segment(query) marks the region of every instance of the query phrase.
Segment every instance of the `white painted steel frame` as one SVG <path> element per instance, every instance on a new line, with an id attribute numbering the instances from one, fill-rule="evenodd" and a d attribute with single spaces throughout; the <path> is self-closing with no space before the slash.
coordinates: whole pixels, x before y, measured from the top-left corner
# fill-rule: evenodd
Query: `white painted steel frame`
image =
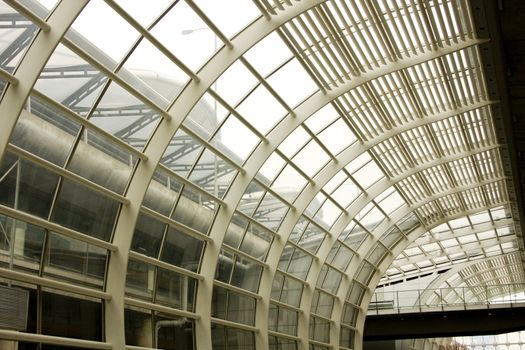
<path id="1" fill-rule="evenodd" d="M 336 157 L 310 184 L 309 188 L 302 193 L 294 205 L 298 209 L 289 212 L 279 232 L 281 238 L 272 244 L 261 284 L 260 299 L 257 303 L 256 327 L 245 326 L 211 318 L 210 307 L 215 267 L 225 232 L 241 196 L 264 162 L 284 139 L 313 113 L 347 91 L 373 79 L 471 46 L 481 44 L 483 40 L 472 39 L 438 47 L 434 51 L 418 54 L 360 75 L 350 81 L 342 81 L 341 85 L 326 93 L 319 92 L 293 111 L 294 115 L 286 119 L 268 135 L 268 143 L 260 144 L 241 170 L 246 172 L 238 175 L 220 208 L 203 256 L 197 299 L 199 317 L 195 317 L 197 348 L 211 348 L 211 321 L 255 331 L 257 348 L 264 349 L 268 347 L 268 313 L 270 288 L 264 287 L 271 285 L 280 253 L 295 223 L 308 204 L 328 181 L 347 163 L 374 145 L 405 130 L 466 111 L 488 105 L 492 102 L 475 103 L 466 109 L 456 108 L 447 113 L 431 116 L 427 119 L 385 133 L 380 139 L 351 147 Z M 148 144 L 133 176 L 126 196 L 120 200 L 130 204 L 122 207 L 117 223 L 110 256 L 105 295 L 111 296 L 105 307 L 106 340 L 116 348 L 124 348 L 124 299 L 125 275 L 133 230 L 147 186 L 167 145 L 193 106 L 226 68 L 266 35 L 288 21 L 323 1 L 310 1 L 284 7 L 279 11 L 258 19 L 245 29 L 211 59 L 194 77 L 170 108 Z M 10 82 L 0 105 L 0 114 L 10 116 L 6 127 L 0 131 L 0 158 L 4 155 L 8 140 L 25 101 L 52 51 L 87 1 L 72 2 L 62 1 L 44 24 L 38 18 L 33 21 L 48 32 L 40 32 L 27 52 L 14 76 L 5 78 Z M 338 235 L 329 235 L 319 251 L 324 257 L 314 261 L 314 267 L 309 271 L 304 295 L 305 307 L 309 309 L 315 281 L 328 252 Z M 298 339 L 308 339 L 308 322 L 309 312 L 304 312 L 305 319 L 299 325 Z M 370 236 L 359 251 L 359 255 L 350 265 L 355 268 L 375 239 Z M 374 186 L 377 194 L 397 182 L 392 179 L 381 182 L 381 186 Z M 338 293 L 338 309 L 342 309 L 344 284 L 352 279 L 344 279 Z M 332 338 L 332 346 L 339 347 L 338 334 Z M 357 213 L 367 202 L 351 207 Z M 349 217 L 335 226 L 342 230 Z M 459 157 L 473 154 L 479 150 L 462 153 Z M 335 310 L 334 317 L 336 326 L 340 323 Z M 447 159 L 437 159 L 436 164 L 442 163 Z M 461 187 L 450 192 L 454 193 L 466 188 Z M 415 173 L 421 169 L 417 167 L 409 173 Z M 385 259 L 380 267 L 388 266 Z M 303 341 L 302 348 L 307 348 L 307 343 Z M 115 329 L 114 324 L 123 325 Z M 339 327 L 331 327 L 333 332 Z M 374 276 L 380 275 L 378 270 Z"/>

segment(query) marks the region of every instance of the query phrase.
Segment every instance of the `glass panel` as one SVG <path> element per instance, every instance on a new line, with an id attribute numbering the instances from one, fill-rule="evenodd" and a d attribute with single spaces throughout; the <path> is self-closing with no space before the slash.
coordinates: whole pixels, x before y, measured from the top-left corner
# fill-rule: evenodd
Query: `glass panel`
<path id="1" fill-rule="evenodd" d="M 200 158 L 196 163 L 188 179 L 204 190 L 220 198 L 224 197 L 227 190 L 237 174 L 237 170 L 228 163 L 214 153 L 206 149 L 202 154 Z"/>
<path id="2" fill-rule="evenodd" d="M 306 72 L 297 59 L 293 59 L 268 78 L 268 82 L 290 107 L 294 107 L 305 99 L 315 91 L 317 90 L 317 87 L 310 77 Z M 277 58 L 276 51 L 272 50 L 272 55 L 263 54 L 260 58 L 265 57 L 267 62 L 270 55 L 272 60 Z M 289 57 L 290 53 L 288 49 L 284 54 Z"/>
<path id="3" fill-rule="evenodd" d="M 138 217 L 133 236 L 133 240 L 131 245 L 131 249 L 139 253 L 153 257 L 158 257 L 161 242 L 165 232 L 166 224 L 159 221 L 141 212 Z"/>
<path id="4" fill-rule="evenodd" d="M 35 85 L 36 90 L 82 116 L 87 115 L 108 81 L 107 77 L 63 44 L 59 44 L 47 62 Z M 54 113 L 41 109 L 43 108 L 31 98 L 28 110 L 32 113 L 35 113 L 34 108 L 43 112 L 47 116 L 46 120 L 50 121 Z"/>
<path id="5" fill-rule="evenodd" d="M 251 325 L 255 325 L 255 307 L 256 303 L 255 299 L 250 297 L 239 294 L 229 291 L 228 294 L 227 320 L 239 323 Z"/>
<path id="6" fill-rule="evenodd" d="M 59 166 L 63 166 L 76 138 L 80 126 L 55 109 L 45 104 L 34 97 L 30 97 L 31 113 L 25 110 L 21 113 L 9 142 L 35 155 L 51 162 Z M 55 142 L 48 142 L 49 138 Z"/>
<path id="7" fill-rule="evenodd" d="M 185 186 L 178 201 L 177 206 L 172 216 L 173 219 L 191 228 L 204 234 L 207 234 L 215 216 L 216 211 L 218 207 L 214 200 L 201 192 L 195 190 L 188 186 Z"/>
<path id="8" fill-rule="evenodd" d="M 240 105 L 237 109 L 239 113 L 259 131 L 263 134 L 265 134 L 286 115 L 286 111 L 270 93 L 267 89 L 260 85 L 255 91 L 250 94 Z"/>
<path id="9" fill-rule="evenodd" d="M 312 312 L 317 315 L 329 318 L 331 317 L 332 311 L 334 304 L 334 297 L 315 289 L 312 301 Z"/>
<path id="10" fill-rule="evenodd" d="M 135 308 L 126 308 L 124 314 L 125 332 L 126 344 L 128 345 L 146 347 L 152 347 L 152 324 L 153 326 L 152 317 L 152 312 L 148 310 Z"/>
<path id="11" fill-rule="evenodd" d="M 333 246 L 327 258 L 327 262 L 343 271 L 345 271 L 352 259 L 354 255 L 352 251 L 342 244 L 337 242 Z"/>
<path id="12" fill-rule="evenodd" d="M 133 43 L 139 37 L 139 33 L 129 24 L 101 0 L 90 1 L 72 25 L 72 29 L 79 34 L 81 39 L 89 41 L 85 42 L 75 40 L 82 48 L 90 46 L 91 49 L 96 48 L 96 51 L 102 52 L 110 57 L 116 63 L 122 59 Z M 98 18 L 97 26 L 93 26 L 93 18 Z M 109 66 L 110 69 L 115 66 Z"/>
<path id="13" fill-rule="evenodd" d="M 236 164 L 242 164 L 248 157 L 254 149 L 260 143 L 260 138 L 249 129 L 234 116 L 230 116 L 222 126 L 216 136 L 211 140 L 211 144 L 221 150 L 233 160 Z"/>
<path id="14" fill-rule="evenodd" d="M 185 1 L 179 1 L 152 29 L 153 35 L 171 52 L 187 66 L 192 70 L 195 71 L 219 48 L 223 45 L 221 41 L 205 23 L 188 5 Z"/>
<path id="15" fill-rule="evenodd" d="M 44 268 L 44 274 L 50 277 L 72 281 L 93 287 L 102 288 L 105 275 L 107 258 L 108 254 L 106 250 L 74 239 L 62 236 L 50 231 L 47 245 L 46 258 L 46 262 Z"/>
<path id="16" fill-rule="evenodd" d="M 240 257 L 236 257 L 233 271 L 231 280 L 231 284 L 238 287 L 254 292 L 257 292 L 260 278 L 263 268 L 263 267 L 255 263 L 250 260 Z"/>
<path id="17" fill-rule="evenodd" d="M 329 343 L 330 339 L 329 335 L 330 333 L 330 325 L 329 321 L 316 317 L 310 317 L 310 328 L 309 335 L 310 339 L 311 339 L 325 343 Z"/>
<path id="18" fill-rule="evenodd" d="M 154 2 L 150 4 L 142 1 L 138 1 L 116 0 L 119 6 L 120 6 L 129 14 L 143 26 L 146 27 L 157 17 L 160 15 L 169 4 L 171 0 L 159 0 Z"/>
<path id="19" fill-rule="evenodd" d="M 199 270 L 201 255 L 203 250 L 204 242 L 188 235 L 177 229 L 170 227 L 168 230 L 165 241 L 163 245 L 161 256 L 161 260 L 176 266 L 178 266 L 195 272 Z"/>
<path id="20" fill-rule="evenodd" d="M 148 264 L 134 259 L 129 259 L 128 264 L 126 282 L 126 295 L 131 295 L 138 298 L 151 301 L 153 296 L 153 288 L 155 277 L 155 270 L 154 266 Z"/>
<path id="21" fill-rule="evenodd" d="M 83 339 L 87 340 L 102 341 L 102 306 L 100 300 L 95 301 L 87 298 L 81 299 L 52 292 L 44 291 L 42 294 L 42 333 L 48 335 Z"/>
<path id="22" fill-rule="evenodd" d="M 142 39 L 140 43 L 126 61 L 123 68 L 118 73 L 119 76 L 151 101 L 162 109 L 166 109 L 171 101 L 179 94 L 188 78 L 188 77 L 171 59 L 166 56 L 155 46 L 148 39 Z"/>
<path id="23" fill-rule="evenodd" d="M 191 350 L 194 349 L 194 327 L 195 329 L 194 321 L 185 317 L 179 317 L 159 313 L 154 316 L 154 338 L 156 343 L 156 347 L 160 349 L 172 350 L 185 349 Z"/>
<path id="24" fill-rule="evenodd" d="M 7 268 L 19 269 L 25 272 L 29 272 L 38 273 L 40 265 L 43 247 L 46 231 L 42 228 L 0 214 L 0 266 Z"/>
<path id="25" fill-rule="evenodd" d="M 274 336 L 269 336 L 269 349 L 272 350 L 296 350 L 298 349 L 296 341 L 289 339 L 276 337 Z"/>
<path id="26" fill-rule="evenodd" d="M 284 275 L 277 273 L 274 279 L 272 287 L 272 298 L 281 302 L 297 307 L 299 307 L 301 299 L 303 287 L 302 283 Z"/>
<path id="27" fill-rule="evenodd" d="M 114 144 L 108 139 L 95 132 L 88 130 L 84 130 L 81 135 L 74 152 L 67 166 L 67 169 L 91 181 L 117 193 L 122 194 L 127 184 L 132 171 L 137 161 L 137 157 L 133 155 L 128 151 Z"/>
<path id="28" fill-rule="evenodd" d="M 270 247 L 273 237 L 268 231 L 256 225 L 250 223 L 247 231 L 242 243 L 239 248 L 242 252 L 246 253 L 258 259 L 258 260 L 265 261 L 267 253 Z"/>
<path id="29" fill-rule="evenodd" d="M 0 54 L 2 58 L 0 62 L 0 67 L 8 72 L 12 72 L 24 55 L 26 49 L 39 29 L 33 23 L 17 13 L 17 11 L 7 5 L 3 1 L 0 4 L 0 15 L 7 19 L 0 30 L 0 36 L 2 39 L 0 43 Z"/>
<path id="30" fill-rule="evenodd" d="M 191 168 L 196 160 L 201 154 L 204 148 L 202 144 L 181 130 L 178 130 L 167 147 L 161 160 L 161 163 L 178 174 L 186 178 Z"/>
<path id="31" fill-rule="evenodd" d="M 19 158 L 7 152 L 0 166 L 0 203 L 7 206 L 44 218 L 48 217 L 56 188 L 59 180 L 59 176 L 31 162 Z"/>
<path id="32" fill-rule="evenodd" d="M 155 300 L 157 303 L 183 310 L 193 312 L 194 310 L 194 300 L 196 292 L 197 282 L 194 278 L 161 268 L 157 268 L 156 291 L 156 296 Z"/>
<path id="33" fill-rule="evenodd" d="M 143 205 L 169 218 L 169 216 L 174 206 L 180 192 L 181 185 L 173 176 L 166 174 L 166 172 L 157 170 L 154 173 L 143 201 Z"/>
<path id="34" fill-rule="evenodd" d="M 64 179 L 55 204 L 52 215 L 52 221 L 97 238 L 104 240 L 109 241 L 118 209 L 119 203 L 100 194 L 86 188 L 69 180 Z"/>
<path id="35" fill-rule="evenodd" d="M 134 96 L 129 92 L 115 82 L 111 82 L 104 92 L 103 96 L 90 116 L 90 120 L 96 125 L 130 145 L 138 150 L 142 150 L 145 146 L 148 139 L 160 120 L 159 114 Z M 141 81 L 132 83 L 138 85 Z"/>
<path id="36" fill-rule="evenodd" d="M 199 6 L 227 37 L 231 37 L 255 19 L 260 16 L 260 12 L 257 8 L 254 3 L 241 0 L 231 0 L 219 3 L 214 0 L 196 0 L 196 2 Z M 241 16 L 228 16 L 224 14 L 232 14 L 234 13 L 243 15 Z"/>

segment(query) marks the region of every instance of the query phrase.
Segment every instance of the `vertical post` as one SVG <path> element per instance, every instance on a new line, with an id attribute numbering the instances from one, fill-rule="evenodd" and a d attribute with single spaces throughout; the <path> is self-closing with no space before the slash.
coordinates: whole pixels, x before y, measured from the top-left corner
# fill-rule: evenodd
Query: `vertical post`
<path id="1" fill-rule="evenodd" d="M 467 307 L 466 302 L 465 291 L 465 287 L 462 287 L 463 302 L 464 306 L 464 310 L 466 310 Z"/>
<path id="2" fill-rule="evenodd" d="M 400 309 L 399 296 L 399 291 L 395 291 L 396 295 L 397 304 L 398 314 L 400 313 Z"/>
<path id="3" fill-rule="evenodd" d="M 418 302 L 419 312 L 422 312 L 421 303 L 421 291 L 418 287 Z"/>
<path id="4" fill-rule="evenodd" d="M 14 265 L 15 244 L 16 234 L 17 220 L 12 218 L 13 224 L 11 228 L 10 239 L 10 244 L 9 249 L 10 247 L 9 264 L 9 269 L 12 270 Z M 16 173 L 15 188 L 14 209 L 18 209 L 19 195 L 20 186 L 21 168 L 21 162 L 19 158 L 16 164 Z M 10 279 L 7 286 L 11 287 L 11 281 Z"/>
<path id="5" fill-rule="evenodd" d="M 442 289 L 440 287 L 439 292 L 440 302 L 442 311 L 444 311 L 444 305 L 442 293 Z"/>

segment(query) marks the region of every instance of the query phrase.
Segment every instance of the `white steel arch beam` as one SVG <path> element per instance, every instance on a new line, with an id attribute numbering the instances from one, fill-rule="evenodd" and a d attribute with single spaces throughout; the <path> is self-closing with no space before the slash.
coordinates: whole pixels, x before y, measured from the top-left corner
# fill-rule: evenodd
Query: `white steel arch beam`
<path id="1" fill-rule="evenodd" d="M 106 307 L 105 320 L 106 325 L 124 324 L 124 296 L 126 275 L 121 272 L 126 271 L 133 232 L 143 198 L 157 165 L 170 141 L 195 104 L 221 74 L 250 48 L 280 26 L 293 18 L 326 0 L 314 0 L 298 3 L 279 12 L 268 20 L 264 17 L 260 17 L 231 40 L 232 48 L 225 47 L 218 51 L 202 68 L 197 75 L 199 79 L 190 81 L 167 112 L 171 118 L 162 119 L 152 135 L 144 151 L 147 161 L 139 161 L 131 180 L 126 196 L 131 205 L 122 207 L 116 221 L 113 243 L 119 248 L 119 252 L 110 256 L 106 280 L 106 290 L 113 295 L 112 303 Z M 204 278 L 199 284 L 196 300 L 201 316 L 196 322 L 196 348 L 211 348 L 211 304 L 214 273 L 224 232 L 233 213 L 234 204 L 238 198 L 224 200 L 226 205 L 220 207 L 217 220 L 223 224 L 219 230 L 213 230 L 209 233 L 213 243 L 208 244 L 204 250 L 201 273 Z M 125 347 L 124 327 L 120 330 L 112 332 L 113 341 L 117 347 Z"/>

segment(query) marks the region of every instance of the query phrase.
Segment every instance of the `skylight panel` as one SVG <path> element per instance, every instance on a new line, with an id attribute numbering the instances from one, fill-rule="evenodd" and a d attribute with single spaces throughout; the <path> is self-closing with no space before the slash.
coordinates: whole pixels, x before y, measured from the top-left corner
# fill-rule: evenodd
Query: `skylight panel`
<path id="1" fill-rule="evenodd" d="M 466 217 L 462 217 L 457 219 L 451 220 L 448 222 L 452 229 L 457 229 L 470 226 L 470 223 Z"/>
<path id="2" fill-rule="evenodd" d="M 440 251 L 441 250 L 440 246 L 436 243 L 430 243 L 428 244 L 422 245 L 421 248 L 425 253 L 430 253 L 434 254 L 436 251 Z"/>
<path id="3" fill-rule="evenodd" d="M 156 125 L 160 118 L 157 114 L 122 87 L 112 81 L 90 116 L 90 120 L 96 125 L 111 133 L 120 137 L 126 142 L 132 144 L 132 141 L 138 142 L 136 147 L 140 148 L 144 147 L 146 141 Z M 143 117 L 141 114 L 137 114 L 133 112 L 140 109 L 149 112 L 150 116 L 149 120 L 143 124 L 141 130 L 130 130 L 132 124 Z M 120 108 L 121 112 L 114 112 Z"/>
<path id="4" fill-rule="evenodd" d="M 259 178 L 264 182 L 269 185 L 273 181 L 275 177 L 279 174 L 286 164 L 286 161 L 282 157 L 275 153 L 272 153 L 266 161 L 261 168 L 259 172 Z"/>
<path id="5" fill-rule="evenodd" d="M 236 0 L 221 1 L 209 0 L 193 0 L 206 15 L 227 37 L 231 37 L 238 32 L 255 19 L 260 16 L 260 12 L 256 6 L 252 1 Z M 232 14 L 242 14 L 242 16 L 237 16 Z"/>
<path id="6" fill-rule="evenodd" d="M 179 59 L 187 66 L 195 72 L 218 49 L 223 46 L 223 43 L 192 8 L 184 1 L 178 1 L 162 19 L 151 29 L 151 33 Z M 196 46 L 200 49 L 195 50 Z"/>
<path id="7" fill-rule="evenodd" d="M 354 179 L 364 188 L 369 188 L 370 186 L 384 177 L 384 174 L 374 161 L 370 161 L 363 167 L 359 170 L 354 173 Z"/>
<path id="8" fill-rule="evenodd" d="M 328 104 L 324 106 L 324 107 L 317 111 L 310 117 L 305 121 L 305 124 L 312 132 L 317 133 L 321 132 L 325 128 L 332 124 L 336 120 L 341 117 L 339 115 L 332 105 L 333 104 Z"/>
<path id="9" fill-rule="evenodd" d="M 497 220 L 509 217 L 511 217 L 509 212 L 508 216 L 507 214 L 507 210 L 505 208 L 502 207 L 498 208 L 490 209 L 491 217 L 492 215 L 493 220 Z"/>
<path id="10" fill-rule="evenodd" d="M 294 107 L 305 99 L 318 89 L 317 87 L 310 77 L 295 58 L 268 78 L 268 82 L 290 107 Z M 267 57 L 269 55 L 263 55 L 263 57 Z"/>
<path id="11" fill-rule="evenodd" d="M 381 222 L 387 217 L 373 204 L 366 207 L 359 213 L 357 217 L 362 226 L 364 226 L 368 231 L 373 232 L 375 228 L 381 224 Z M 360 216 L 364 214 L 363 218 Z"/>
<path id="12" fill-rule="evenodd" d="M 473 242 L 477 242 L 478 240 L 476 236 L 477 235 L 471 234 L 473 235 L 470 235 L 458 237 L 459 242 L 462 244 L 472 243 Z"/>
<path id="13" fill-rule="evenodd" d="M 327 198 L 322 192 L 318 192 L 314 198 L 309 204 L 305 212 L 309 217 L 314 217 L 315 215 L 327 199 Z"/>
<path id="14" fill-rule="evenodd" d="M 327 200 L 316 215 L 315 219 L 319 224 L 329 230 L 335 222 L 338 217 L 343 213 L 331 200 Z"/>
<path id="15" fill-rule="evenodd" d="M 212 86 L 212 89 L 219 93 L 222 98 L 233 106 L 234 106 L 245 96 L 259 83 L 252 73 L 239 61 L 235 61 L 217 80 Z"/>
<path id="16" fill-rule="evenodd" d="M 163 0 L 155 1 L 150 3 L 138 0 L 133 1 L 125 0 L 115 0 L 116 3 L 121 7 L 133 18 L 143 26 L 147 28 L 168 6 L 173 1 L 167 0 Z"/>
<path id="17" fill-rule="evenodd" d="M 402 207 L 406 206 L 406 202 L 404 200 L 395 189 L 392 193 L 385 198 L 380 201 L 378 201 L 378 205 L 380 206 L 383 211 L 390 215 L 395 211 Z"/>
<path id="18" fill-rule="evenodd" d="M 342 183 L 331 195 L 334 200 L 340 205 L 345 208 L 357 198 L 360 196 L 361 192 L 359 188 L 355 184 L 352 180 L 348 179 Z"/>
<path id="19" fill-rule="evenodd" d="M 102 0 L 93 0 L 88 3 L 72 25 L 72 29 L 76 31 L 84 37 L 104 54 L 108 56 L 114 61 L 114 65 L 108 68 L 113 68 L 116 64 L 122 60 L 133 44 L 139 37 L 139 33 L 126 21 L 114 11 Z M 93 25 L 93 18 L 97 18 L 97 25 Z M 82 47 L 85 45 L 79 43 Z"/>
<path id="20" fill-rule="evenodd" d="M 236 156 L 231 158 L 238 163 L 244 162 L 257 144 L 262 140 L 235 117 L 231 115 L 222 126 L 219 133 L 211 140 L 211 143 L 227 152 L 235 155 Z"/>
<path id="21" fill-rule="evenodd" d="M 337 174 L 332 177 L 325 185 L 323 188 L 324 191 L 330 194 L 342 185 L 348 178 L 344 171 L 340 170 Z"/>
<path id="22" fill-rule="evenodd" d="M 311 140 L 306 146 L 302 148 L 299 152 L 293 159 L 294 163 L 303 171 L 309 176 L 312 177 L 331 159 L 327 153 L 323 150 L 315 140 Z"/>
<path id="23" fill-rule="evenodd" d="M 302 127 L 298 127 L 279 145 L 278 149 L 284 153 L 288 157 L 292 157 L 298 152 L 310 141 L 310 137 L 306 131 Z"/>
<path id="24" fill-rule="evenodd" d="M 266 76 L 291 58 L 292 54 L 281 38 L 274 32 L 265 37 L 264 39 L 259 42 L 244 54 L 244 56 L 250 63 L 262 76 Z M 273 53 L 268 56 L 268 52 Z"/>
<path id="25" fill-rule="evenodd" d="M 332 154 L 332 155 L 336 155 L 348 147 L 352 144 L 357 141 L 356 137 L 354 135 L 342 118 L 340 118 L 335 122 L 318 135 L 319 140 L 325 145 Z"/>
<path id="26" fill-rule="evenodd" d="M 273 195 L 269 193 L 266 193 L 263 199 L 254 214 L 253 213 L 253 218 L 266 227 L 271 230 L 275 232 L 277 231 L 282 221 L 289 209 L 290 208 L 283 203 Z"/>
<path id="27" fill-rule="evenodd" d="M 240 104 L 237 110 L 248 122 L 262 134 L 267 134 L 277 123 L 283 119 L 287 112 L 279 102 L 272 95 L 265 87 L 259 86 Z"/>
<path id="28" fill-rule="evenodd" d="M 182 87 L 189 78 L 173 61 L 166 56 L 148 40 L 143 39 L 126 61 L 123 67 L 128 71 L 120 70 L 118 75 L 162 108 L 166 108 L 171 101 L 180 93 Z M 140 80 L 143 84 L 137 84 L 136 80 Z M 133 76 L 128 75 L 129 71 Z"/>

